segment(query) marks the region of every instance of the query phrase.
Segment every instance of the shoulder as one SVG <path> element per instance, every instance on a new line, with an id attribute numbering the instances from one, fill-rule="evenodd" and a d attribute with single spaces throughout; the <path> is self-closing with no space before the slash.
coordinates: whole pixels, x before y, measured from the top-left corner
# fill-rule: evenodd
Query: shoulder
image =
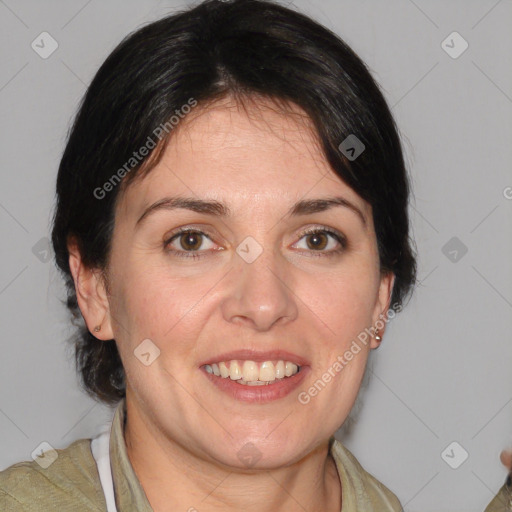
<path id="1" fill-rule="evenodd" d="M 395 494 L 371 474 L 364 469 L 353 454 L 339 441 L 335 439 L 331 450 L 337 464 L 338 471 L 343 473 L 340 477 L 345 480 L 345 484 L 349 486 L 351 494 L 349 499 L 354 500 L 354 504 L 358 507 L 364 506 L 364 510 L 373 510 L 381 512 L 402 512 L 403 508 Z"/>
<path id="2" fill-rule="evenodd" d="M 75 511 L 103 511 L 105 506 L 103 494 L 95 461 L 90 448 L 90 439 L 81 439 L 74 442 L 64 449 L 58 449 L 50 455 L 57 458 L 47 467 L 33 460 L 20 462 L 12 465 L 0 473 L 0 510 L 12 512 L 24 512 L 58 510 Z"/>

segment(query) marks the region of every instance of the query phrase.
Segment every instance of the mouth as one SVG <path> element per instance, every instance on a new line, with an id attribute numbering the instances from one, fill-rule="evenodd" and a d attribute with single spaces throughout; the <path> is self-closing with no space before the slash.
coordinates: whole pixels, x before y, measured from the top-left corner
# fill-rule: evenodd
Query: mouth
<path id="1" fill-rule="evenodd" d="M 306 360 L 293 354 L 281 351 L 262 353 L 256 353 L 252 351 L 241 351 L 220 356 L 201 365 L 200 369 L 203 373 L 217 388 L 238 400 L 262 403 L 282 398 L 287 395 L 301 383 L 310 368 Z"/>
<path id="2" fill-rule="evenodd" d="M 233 360 L 229 361 L 222 361 L 215 363 L 204 365 L 204 370 L 208 373 L 224 379 L 230 379 L 239 384 L 253 386 L 268 385 L 276 381 L 291 377 L 300 371 L 300 366 L 290 361 L 280 360 L 270 360 L 259 363 L 251 360 Z"/>

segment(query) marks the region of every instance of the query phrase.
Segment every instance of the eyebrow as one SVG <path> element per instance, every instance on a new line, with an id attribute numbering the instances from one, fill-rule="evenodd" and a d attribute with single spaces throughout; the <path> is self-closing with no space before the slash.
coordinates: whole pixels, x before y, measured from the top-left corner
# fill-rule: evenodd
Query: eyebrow
<path id="1" fill-rule="evenodd" d="M 185 197 L 166 197 L 159 200 L 147 207 L 137 221 L 135 225 L 138 225 L 151 214 L 161 210 L 167 210 L 186 209 L 198 213 L 210 215 L 224 218 L 232 215 L 230 208 L 226 205 L 220 202 L 213 200 L 207 200 Z M 365 228 L 367 225 L 366 219 L 358 207 L 346 199 L 340 196 L 322 198 L 301 200 L 293 205 L 284 216 L 298 216 L 311 214 L 325 211 L 337 207 L 343 207 L 348 209 L 355 213 L 361 221 Z"/>

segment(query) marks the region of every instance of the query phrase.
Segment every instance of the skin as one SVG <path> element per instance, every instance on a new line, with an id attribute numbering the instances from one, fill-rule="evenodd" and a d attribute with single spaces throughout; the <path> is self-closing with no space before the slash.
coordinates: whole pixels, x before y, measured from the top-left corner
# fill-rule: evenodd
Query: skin
<path id="1" fill-rule="evenodd" d="M 293 114 L 284 114 L 265 99 L 244 109 L 228 98 L 203 109 L 198 106 L 176 129 L 159 163 L 145 178 L 128 186 L 117 204 L 107 288 L 99 270 L 85 268 L 76 246 L 69 243 L 70 259 L 79 305 L 89 329 L 100 340 L 115 338 L 127 376 L 127 422 L 125 433 L 128 456 L 154 510 L 247 511 L 340 511 L 342 502 L 341 487 L 334 461 L 328 453 L 328 438 L 342 425 L 357 397 L 369 352 L 379 345 L 373 338 L 307 406 L 298 402 L 297 393 L 308 389 L 350 346 L 359 333 L 372 326 L 389 307 L 394 275 L 380 272 L 371 206 L 337 177 L 324 158 L 307 117 L 297 106 L 291 106 Z M 198 365 L 212 356 L 243 347 L 262 351 L 281 348 L 309 359 L 311 372 L 297 391 L 267 404 L 240 402 L 220 391 L 206 379 Z M 145 207 L 170 194 L 219 201 L 228 205 L 233 215 L 224 219 L 187 210 L 157 210 L 135 226 Z M 204 257 L 197 260 L 177 257 L 163 247 L 177 227 L 190 225 L 208 235 L 197 242 Z M 361 210 L 367 225 L 346 206 L 292 218 L 285 215 L 292 204 L 301 199 L 322 198 L 341 195 Z M 325 227 L 341 230 L 349 245 L 338 254 L 330 252 L 341 245 L 329 235 L 320 238 L 322 249 L 311 248 L 312 235 L 302 235 L 303 229 Z M 263 247 L 263 253 L 250 265 L 236 254 L 236 247 L 249 235 Z M 142 365 L 132 352 L 147 337 L 160 349 L 160 356 L 149 366 Z M 262 456 L 250 469 L 236 455 L 250 441 Z M 185 253 L 186 241 L 177 237 L 170 247 Z M 92 331 L 99 323 L 103 326 L 99 334 Z"/>

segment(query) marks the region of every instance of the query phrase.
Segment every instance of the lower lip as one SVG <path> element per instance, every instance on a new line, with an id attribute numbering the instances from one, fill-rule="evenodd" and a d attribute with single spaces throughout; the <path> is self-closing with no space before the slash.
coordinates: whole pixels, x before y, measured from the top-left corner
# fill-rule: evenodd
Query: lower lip
<path id="1" fill-rule="evenodd" d="M 286 397 L 288 395 L 299 386 L 311 369 L 307 366 L 303 366 L 300 371 L 291 377 L 287 377 L 281 380 L 277 380 L 267 385 L 251 386 L 240 384 L 229 378 L 224 378 L 216 376 L 207 372 L 203 368 L 201 369 L 204 375 L 219 389 L 237 400 L 256 403 L 266 403 Z"/>

